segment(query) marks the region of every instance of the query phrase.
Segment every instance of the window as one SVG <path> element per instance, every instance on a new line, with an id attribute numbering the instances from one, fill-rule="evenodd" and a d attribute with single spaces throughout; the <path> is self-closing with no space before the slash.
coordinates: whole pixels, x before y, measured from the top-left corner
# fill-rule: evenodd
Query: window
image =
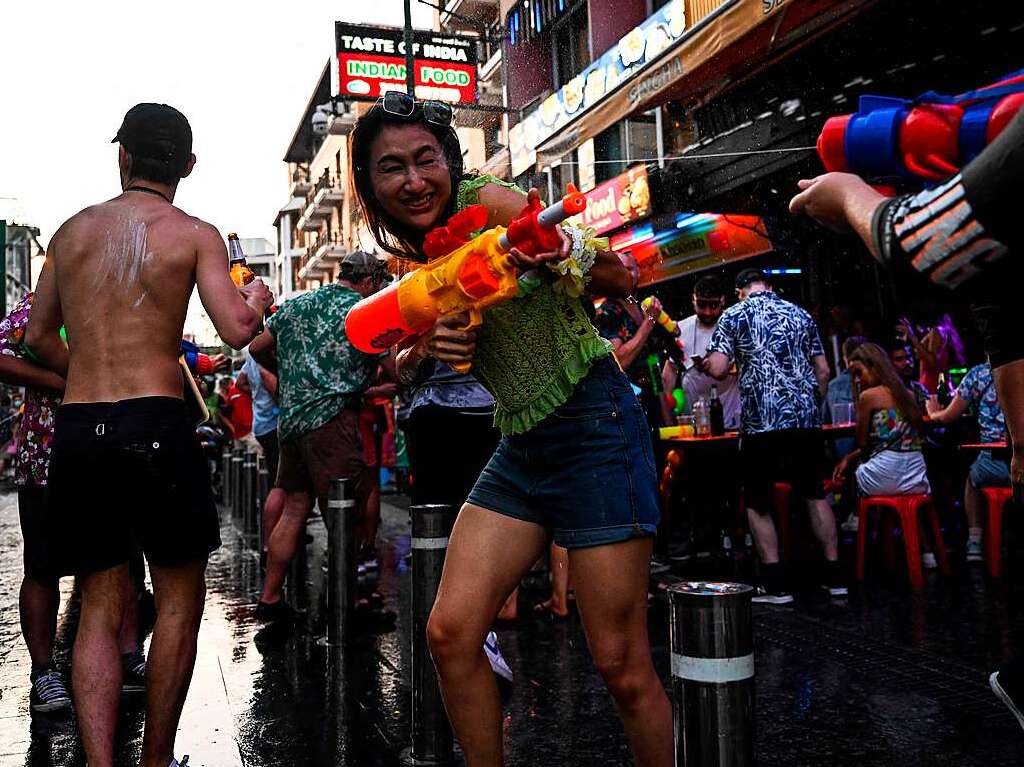
<path id="1" fill-rule="evenodd" d="M 589 20 L 586 0 L 575 4 L 570 11 L 559 18 L 553 27 L 552 38 L 553 72 L 553 87 L 557 90 L 579 73 L 590 63 L 589 39 Z"/>
<path id="2" fill-rule="evenodd" d="M 625 121 L 613 125 L 595 137 L 595 180 L 599 184 L 624 172 L 626 168 L 625 157 L 623 150 L 623 136 Z"/>

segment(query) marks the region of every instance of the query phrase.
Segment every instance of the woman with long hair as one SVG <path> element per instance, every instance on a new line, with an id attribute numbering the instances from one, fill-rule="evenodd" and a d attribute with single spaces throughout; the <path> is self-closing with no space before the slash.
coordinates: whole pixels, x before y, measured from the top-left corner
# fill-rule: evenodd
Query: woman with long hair
<path id="1" fill-rule="evenodd" d="M 854 382 L 860 393 L 856 400 L 856 441 L 858 447 L 846 456 L 835 469 L 834 478 L 842 480 L 851 466 L 856 466 L 855 478 L 860 495 L 899 495 L 931 492 L 921 447 L 922 437 L 925 427 L 924 415 L 914 396 L 906 387 L 893 366 L 887 353 L 875 343 L 864 343 L 856 348 L 849 357 L 849 369 Z"/>
<path id="2" fill-rule="evenodd" d="M 426 630 L 448 714 L 469 767 L 495 767 L 502 763 L 501 711 L 496 683 L 481 645 L 502 603 L 553 538 L 569 549 L 579 610 L 593 658 L 615 700 L 638 765 L 667 767 L 673 762 L 671 707 L 652 665 L 646 627 L 646 595 L 649 560 L 659 512 L 653 456 L 642 409 L 606 343 L 591 325 L 579 297 L 584 286 L 595 294 L 623 296 L 631 289 L 630 277 L 613 254 L 606 253 L 582 230 L 564 227 L 557 251 L 530 256 L 514 251 L 510 254 L 521 271 L 517 298 L 486 311 L 481 327 L 464 331 L 466 317 L 448 317 L 397 353 L 398 375 L 412 378 L 428 358 L 449 364 L 472 363 L 472 374 L 495 398 L 494 420 L 503 438 L 463 505 L 451 535 L 440 589 Z M 479 203 L 488 209 L 487 227 L 506 225 L 521 212 L 527 199 L 519 189 L 495 178 L 463 173 L 461 148 L 447 106 L 395 93 L 385 97 L 357 122 L 352 139 L 353 182 L 369 228 L 381 248 L 401 258 L 422 262 L 424 235 L 469 205 Z"/>

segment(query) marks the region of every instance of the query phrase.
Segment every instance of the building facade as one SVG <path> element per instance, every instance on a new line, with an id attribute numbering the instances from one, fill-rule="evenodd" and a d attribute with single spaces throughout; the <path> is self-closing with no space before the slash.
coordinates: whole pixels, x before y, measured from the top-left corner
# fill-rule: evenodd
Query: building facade
<path id="1" fill-rule="evenodd" d="M 3 298 L 4 304 L 1 308 L 0 316 L 5 315 L 23 296 L 33 288 L 45 258 L 45 247 L 39 242 L 40 230 L 36 227 L 0 220 L 0 247 L 3 253 L 5 281 Z"/>

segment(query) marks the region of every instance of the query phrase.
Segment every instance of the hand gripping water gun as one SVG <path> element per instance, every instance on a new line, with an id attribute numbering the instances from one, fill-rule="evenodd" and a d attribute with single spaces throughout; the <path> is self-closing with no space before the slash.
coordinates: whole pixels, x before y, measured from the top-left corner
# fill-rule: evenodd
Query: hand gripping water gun
<path id="1" fill-rule="evenodd" d="M 662 309 L 656 320 L 658 325 L 670 339 L 665 351 L 675 364 L 680 367 L 684 364 L 686 356 L 679 325 Z M 642 308 L 646 310 L 653 302 L 653 297 L 649 296 L 641 302 Z"/>
<path id="2" fill-rule="evenodd" d="M 817 153 L 828 171 L 851 172 L 866 178 L 917 180 L 927 183 L 940 182 L 953 175 L 980 153 L 1004 129 L 1024 103 L 1024 69 L 987 86 L 956 96 L 946 96 L 930 92 L 911 100 L 867 95 L 861 96 L 857 113 L 833 117 L 826 122 L 817 141 Z"/>
<path id="3" fill-rule="evenodd" d="M 508 254 L 513 247 L 530 256 L 557 249 L 561 242 L 555 227 L 566 219 L 583 211 L 587 204 L 587 198 L 570 183 L 564 198 L 544 209 L 538 197 L 531 195 L 525 208 L 507 227 L 495 226 L 468 240 L 469 233 L 485 225 L 488 213 L 484 205 L 471 206 L 451 217 L 447 225 L 431 231 L 425 239 L 424 250 L 430 261 L 390 286 L 358 302 L 346 316 L 345 329 L 350 342 L 360 351 L 378 353 L 410 337 L 418 335 L 432 328 L 439 317 L 465 312 L 470 316 L 466 329 L 480 326 L 485 309 L 513 298 L 518 290 L 516 266 Z M 465 373 L 469 365 L 456 368 Z"/>

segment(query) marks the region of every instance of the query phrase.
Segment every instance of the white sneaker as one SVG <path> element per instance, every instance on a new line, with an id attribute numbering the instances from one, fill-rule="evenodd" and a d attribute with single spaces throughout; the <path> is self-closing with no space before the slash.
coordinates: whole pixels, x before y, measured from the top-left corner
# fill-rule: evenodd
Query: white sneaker
<path id="1" fill-rule="evenodd" d="M 924 552 L 921 558 L 923 569 L 936 569 L 938 565 L 936 558 L 933 552 Z"/>
<path id="2" fill-rule="evenodd" d="M 856 533 L 859 528 L 859 515 L 855 513 L 849 516 L 840 526 L 841 530 L 848 533 Z"/>
<path id="3" fill-rule="evenodd" d="M 487 636 L 484 643 L 484 649 L 493 672 L 498 676 L 511 684 L 514 680 L 513 673 L 501 653 L 498 644 L 497 636 L 494 631 L 490 631 Z"/>
<path id="4" fill-rule="evenodd" d="M 979 562 L 983 561 L 982 541 L 968 540 L 966 547 L 966 560 L 969 562 Z"/>

